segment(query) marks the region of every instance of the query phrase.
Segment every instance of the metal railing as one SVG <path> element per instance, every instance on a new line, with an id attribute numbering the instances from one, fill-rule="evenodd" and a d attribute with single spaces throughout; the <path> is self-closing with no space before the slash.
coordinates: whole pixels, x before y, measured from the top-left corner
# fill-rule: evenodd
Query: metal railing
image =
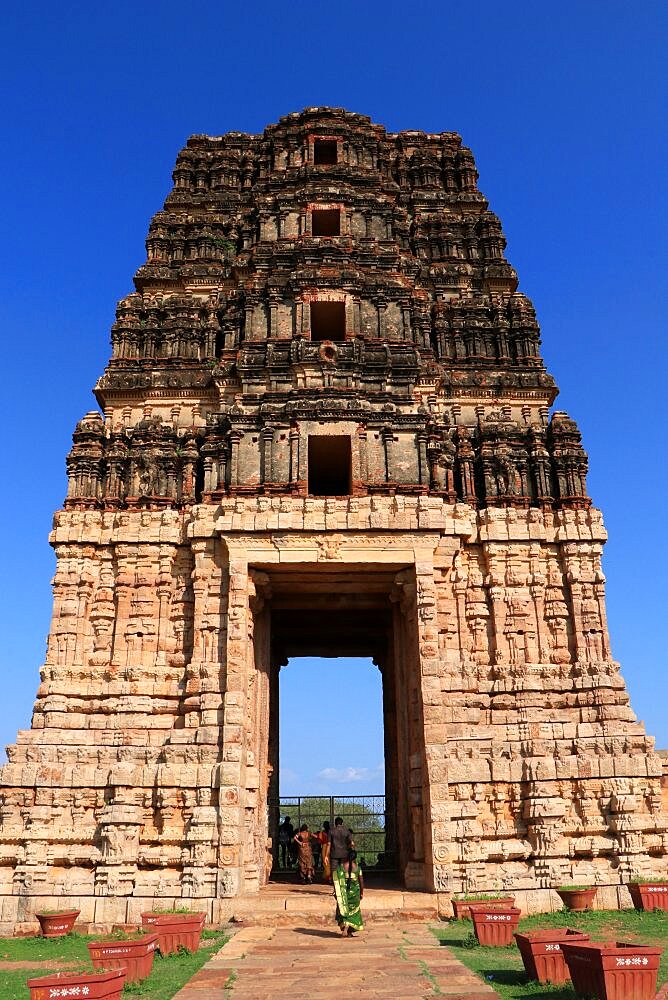
<path id="1" fill-rule="evenodd" d="M 336 816 L 340 816 L 353 835 L 359 863 L 364 869 L 382 872 L 394 871 L 396 865 L 394 845 L 390 843 L 386 828 L 386 801 L 384 795 L 365 795 L 361 796 L 284 796 L 270 804 L 270 823 L 274 826 L 270 831 L 274 847 L 274 872 L 285 872 L 294 869 L 296 855 L 294 849 L 290 859 L 288 851 L 279 851 L 278 827 L 288 815 L 296 834 L 303 823 L 307 824 L 310 831 L 315 833 L 322 829 L 324 821 L 328 821 L 333 829 Z M 316 846 L 316 869 L 318 866 L 318 852 Z M 284 864 L 283 853 L 287 856 Z"/>

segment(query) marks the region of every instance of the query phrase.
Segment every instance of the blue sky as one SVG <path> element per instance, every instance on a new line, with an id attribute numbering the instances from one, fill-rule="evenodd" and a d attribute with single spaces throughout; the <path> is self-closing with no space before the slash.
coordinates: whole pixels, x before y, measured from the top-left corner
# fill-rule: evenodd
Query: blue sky
<path id="1" fill-rule="evenodd" d="M 279 709 L 280 782 L 282 795 L 382 794 L 384 790 L 384 769 L 382 685 L 380 670 L 367 658 L 331 659 L 299 656 L 280 669 Z M 337 691 L 336 713 L 333 711 L 332 692 Z"/>
<path id="2" fill-rule="evenodd" d="M 667 490 L 665 383 L 666 84 L 667 12 L 664 3 L 605 0 L 506 3 L 435 0 L 268 4 L 137 2 L 52 4 L 27 1 L 4 10 L 0 52 L 5 148 L 0 164 L 3 198 L 0 317 L 3 345 L 0 401 L 4 443 L 0 567 L 0 664 L 3 686 L 0 744 L 28 723 L 49 624 L 53 559 L 46 540 L 51 520 L 65 493 L 64 461 L 74 424 L 94 403 L 90 390 L 107 361 L 115 302 L 131 289 L 131 275 L 143 260 L 147 224 L 169 190 L 172 163 L 190 133 L 258 130 L 304 105 L 330 104 L 367 114 L 390 129 L 458 130 L 477 158 L 481 188 L 502 220 L 521 288 L 534 300 L 542 327 L 544 356 L 562 391 L 557 404 L 578 420 L 591 461 L 589 489 L 611 532 L 605 558 L 611 638 L 636 710 L 662 747 L 668 747 L 664 624 L 667 545 L 664 521 Z M 307 741 L 331 748 L 305 772 L 285 758 L 284 765 L 306 782 L 331 767 L 376 768 L 378 739 L 345 761 L 313 714 L 294 707 L 293 725 Z M 377 677 L 359 671 L 359 698 L 378 705 Z"/>

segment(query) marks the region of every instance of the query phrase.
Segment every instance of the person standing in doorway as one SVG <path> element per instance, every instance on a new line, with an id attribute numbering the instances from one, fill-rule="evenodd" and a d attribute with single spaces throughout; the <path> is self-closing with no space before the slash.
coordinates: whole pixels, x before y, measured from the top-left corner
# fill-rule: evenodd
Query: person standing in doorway
<path id="1" fill-rule="evenodd" d="M 306 884 L 312 884 L 314 876 L 314 861 L 311 841 L 317 839 L 315 835 L 309 832 L 307 824 L 302 824 L 299 832 L 293 838 L 293 842 L 297 845 L 298 853 L 298 870 L 301 881 Z"/>
<path id="2" fill-rule="evenodd" d="M 286 815 L 283 821 L 279 826 L 278 831 L 278 840 L 281 858 L 280 859 L 281 868 L 286 869 L 288 865 L 294 833 L 294 828 L 291 822 L 290 817 Z"/>
<path id="3" fill-rule="evenodd" d="M 344 823 L 342 817 L 336 816 L 334 824 L 334 829 L 330 831 L 329 841 L 330 845 L 330 863 L 332 875 L 334 874 L 338 866 L 347 861 L 349 848 L 349 843 L 351 836 L 351 831 Z"/>
<path id="4" fill-rule="evenodd" d="M 324 821 L 322 826 L 321 845 L 322 869 L 323 875 L 323 879 L 326 883 L 331 881 L 330 850 L 330 825 L 329 821 Z"/>
<path id="5" fill-rule="evenodd" d="M 318 830 L 312 834 L 312 847 L 314 866 L 314 871 L 318 871 L 321 866 L 322 844 L 324 835 L 321 830 Z"/>
<path id="6" fill-rule="evenodd" d="M 315 869 L 322 867 L 323 881 L 330 881 L 329 856 L 329 839 L 330 825 L 328 821 L 324 821 L 321 829 L 314 835 L 315 841 L 313 848 L 314 852 L 314 861 Z"/>

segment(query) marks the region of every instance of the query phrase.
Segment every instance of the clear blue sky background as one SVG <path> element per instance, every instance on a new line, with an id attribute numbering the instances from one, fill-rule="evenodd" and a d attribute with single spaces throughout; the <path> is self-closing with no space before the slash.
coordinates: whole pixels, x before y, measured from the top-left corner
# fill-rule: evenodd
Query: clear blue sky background
<path id="1" fill-rule="evenodd" d="M 666 468 L 666 95 L 667 7 L 657 0 L 570 0 L 379 2 L 197 3 L 172 2 L 57 3 L 29 1 L 4 7 L 0 57 L 3 106 L 1 294 L 3 470 L 0 617 L 0 650 L 3 688 L 0 744 L 28 723 L 49 624 L 53 559 L 46 541 L 52 514 L 65 496 L 64 462 L 74 424 L 95 403 L 89 391 L 106 363 L 116 300 L 131 290 L 131 275 L 142 260 L 149 217 L 163 204 L 176 154 L 190 134 L 261 130 L 280 116 L 308 105 L 330 104 L 366 114 L 390 129 L 459 130 L 477 158 L 481 188 L 504 223 L 509 256 L 539 313 L 545 359 L 562 390 L 557 404 L 578 419 L 591 460 L 590 491 L 611 532 L 605 559 L 613 650 L 622 665 L 636 711 L 663 747 L 668 747 L 665 610 L 667 473 Z M 297 729 L 312 750 L 308 759 L 285 738 L 283 764 L 304 789 L 320 790 L 328 767 L 359 769 L 360 781 L 328 781 L 332 790 L 376 790 L 381 714 L 367 715 L 369 742 L 337 749 L 315 708 L 302 711 L 284 676 L 284 732 Z M 356 673 L 361 702 L 379 709 L 378 672 L 368 666 Z M 312 699 L 322 703 L 325 680 Z"/>

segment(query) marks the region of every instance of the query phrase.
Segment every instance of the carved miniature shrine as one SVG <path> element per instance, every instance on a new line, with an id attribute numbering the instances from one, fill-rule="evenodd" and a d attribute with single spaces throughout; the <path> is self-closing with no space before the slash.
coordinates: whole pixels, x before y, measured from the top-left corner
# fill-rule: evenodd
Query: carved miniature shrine
<path id="1" fill-rule="evenodd" d="M 623 903 L 630 877 L 665 873 L 668 827 L 661 805 L 661 761 L 635 716 L 609 645 L 600 557 L 606 530 L 586 491 L 587 458 L 574 420 L 551 406 L 558 392 L 542 361 L 536 316 L 504 254 L 502 227 L 478 188 L 474 158 L 456 133 L 388 132 L 367 118 L 338 109 L 312 108 L 284 118 L 258 135 L 193 136 L 177 158 L 172 192 L 149 226 L 146 262 L 135 275 L 135 291 L 119 302 L 109 364 L 94 390 L 99 407 L 78 422 L 67 464 L 69 487 L 50 539 L 57 555 L 53 619 L 31 729 L 20 732 L 0 775 L 0 927 L 14 927 L 38 909 L 67 901 L 95 922 L 135 920 L 144 908 L 190 901 L 216 921 L 230 914 L 235 896 L 257 892 L 271 869 L 278 788 L 278 669 L 293 655 L 372 656 L 382 672 L 388 835 L 401 884 L 436 893 L 509 890 L 529 909 L 548 909 L 553 885 L 597 884 L 601 906 Z M 335 658 L 323 679 L 323 693 L 337 691 Z"/>

